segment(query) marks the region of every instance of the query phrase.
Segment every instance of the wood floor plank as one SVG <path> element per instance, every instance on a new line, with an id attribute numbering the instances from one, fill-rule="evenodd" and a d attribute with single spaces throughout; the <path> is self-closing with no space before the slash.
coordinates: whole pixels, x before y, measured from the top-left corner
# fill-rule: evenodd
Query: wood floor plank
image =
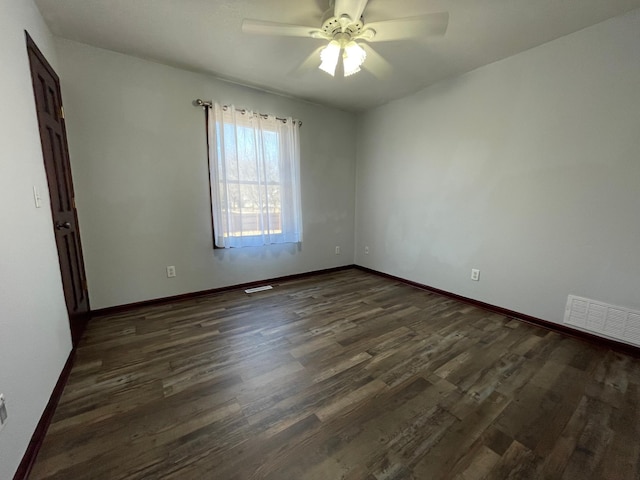
<path id="1" fill-rule="evenodd" d="M 375 275 L 352 269 L 276 283 L 273 289 L 249 295 L 240 290 L 147 307 L 92 319 L 77 351 L 75 363 L 30 478 L 34 480 L 201 479 L 320 479 L 369 480 L 422 479 L 640 479 L 640 363 L 637 359 Z"/>

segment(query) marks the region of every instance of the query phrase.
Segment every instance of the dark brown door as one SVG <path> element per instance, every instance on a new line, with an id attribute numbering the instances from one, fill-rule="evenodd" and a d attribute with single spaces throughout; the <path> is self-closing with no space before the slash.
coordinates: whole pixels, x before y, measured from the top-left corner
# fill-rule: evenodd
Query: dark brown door
<path id="1" fill-rule="evenodd" d="M 69 315 L 71 331 L 74 347 L 79 341 L 88 318 L 89 302 L 77 218 L 62 104 L 59 78 L 27 33 L 27 47 L 31 70 L 44 162 L 48 183 L 54 230 L 58 253 L 66 304 Z"/>

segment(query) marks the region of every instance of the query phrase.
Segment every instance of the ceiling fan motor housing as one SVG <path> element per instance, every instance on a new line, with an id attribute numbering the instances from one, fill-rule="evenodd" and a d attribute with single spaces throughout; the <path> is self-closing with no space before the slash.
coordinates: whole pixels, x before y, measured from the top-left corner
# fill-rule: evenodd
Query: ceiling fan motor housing
<path id="1" fill-rule="evenodd" d="M 351 36 L 357 36 L 362 32 L 364 25 L 362 21 L 353 21 L 346 15 L 339 18 L 337 17 L 331 17 L 324 22 L 321 28 L 327 37 L 332 38 L 339 33 L 347 33 Z"/>

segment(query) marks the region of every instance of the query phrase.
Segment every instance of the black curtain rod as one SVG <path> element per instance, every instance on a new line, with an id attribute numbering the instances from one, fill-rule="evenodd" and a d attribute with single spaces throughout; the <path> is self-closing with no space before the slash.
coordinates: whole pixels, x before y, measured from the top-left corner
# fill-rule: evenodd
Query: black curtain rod
<path id="1" fill-rule="evenodd" d="M 206 102 L 200 99 L 197 99 L 193 102 L 195 106 L 200 106 L 205 109 L 210 108 L 214 105 L 210 102 Z M 264 118 L 268 118 L 268 114 L 259 113 L 255 112 L 255 114 L 260 116 Z M 287 118 L 275 117 L 276 119 L 285 123 L 287 122 Z M 303 122 L 299 120 L 293 120 L 294 126 L 297 122 L 301 128 Z M 245 109 L 237 109 L 236 107 L 236 111 L 245 113 L 248 111 Z M 227 105 L 223 105 L 224 110 L 230 107 Z"/>

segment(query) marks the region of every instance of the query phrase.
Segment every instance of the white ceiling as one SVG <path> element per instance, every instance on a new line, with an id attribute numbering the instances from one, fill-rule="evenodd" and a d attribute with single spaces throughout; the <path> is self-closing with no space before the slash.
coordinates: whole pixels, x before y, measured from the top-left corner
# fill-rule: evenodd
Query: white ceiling
<path id="1" fill-rule="evenodd" d="M 640 0 L 370 0 L 363 14 L 365 23 L 445 11 L 450 13 L 449 27 L 444 37 L 374 44 L 375 49 L 395 67 L 390 74 L 380 79 L 365 70 L 349 78 L 332 77 L 314 67 L 303 75 L 293 73 L 311 52 L 325 44 L 323 40 L 308 38 L 255 36 L 241 33 L 241 21 L 246 18 L 320 27 L 322 14 L 330 7 L 328 0 L 37 0 L 39 9 L 55 35 L 103 48 L 183 68 L 210 73 L 225 79 L 347 110 L 360 111 L 409 94 L 444 79 L 512 55 L 639 7 Z"/>

